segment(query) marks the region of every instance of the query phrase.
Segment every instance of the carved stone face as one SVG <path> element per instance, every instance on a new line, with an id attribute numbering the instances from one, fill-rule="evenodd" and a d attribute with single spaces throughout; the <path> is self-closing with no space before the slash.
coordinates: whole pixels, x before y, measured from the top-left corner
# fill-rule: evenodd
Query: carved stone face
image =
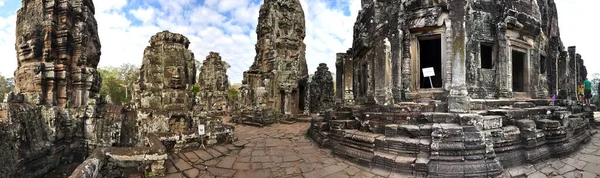
<path id="1" fill-rule="evenodd" d="M 39 36 L 29 33 L 24 35 L 17 39 L 16 46 L 18 61 L 23 62 L 30 60 L 34 60 L 42 55 L 42 45 Z"/>
<path id="2" fill-rule="evenodd" d="M 166 67 L 165 76 L 165 78 L 168 82 L 168 87 L 174 89 L 183 89 L 185 88 L 183 76 L 183 70 L 180 68 L 182 67 L 174 66 L 169 66 L 171 67 Z"/>
<path id="3" fill-rule="evenodd" d="M 18 87 L 18 92 L 29 93 L 37 92 L 41 92 L 42 90 L 41 86 L 42 84 L 42 76 L 41 65 L 39 64 L 32 64 L 34 65 L 29 65 L 19 68 L 15 75 L 16 80 L 15 81 Z"/>

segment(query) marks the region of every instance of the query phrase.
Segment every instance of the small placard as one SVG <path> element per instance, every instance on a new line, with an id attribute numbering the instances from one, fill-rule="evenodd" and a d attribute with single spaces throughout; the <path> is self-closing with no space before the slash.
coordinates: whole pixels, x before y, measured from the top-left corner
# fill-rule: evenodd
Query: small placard
<path id="1" fill-rule="evenodd" d="M 422 69 L 423 75 L 424 77 L 428 77 L 435 76 L 434 68 L 432 67 L 428 67 L 430 68 L 424 68 Z"/>
<path id="2" fill-rule="evenodd" d="M 200 124 L 199 126 L 198 124 L 198 134 L 201 135 L 205 135 L 205 125 L 204 124 Z"/>

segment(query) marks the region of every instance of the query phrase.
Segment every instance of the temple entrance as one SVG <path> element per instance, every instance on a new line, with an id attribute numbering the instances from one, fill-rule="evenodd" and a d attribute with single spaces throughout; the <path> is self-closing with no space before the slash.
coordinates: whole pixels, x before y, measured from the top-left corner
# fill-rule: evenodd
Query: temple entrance
<path id="1" fill-rule="evenodd" d="M 526 57 L 525 53 L 513 50 L 512 53 L 512 82 L 513 92 L 525 92 L 525 61 L 526 63 L 525 57 Z"/>
<path id="2" fill-rule="evenodd" d="M 298 113 L 302 113 L 303 112 L 305 107 L 306 91 L 306 87 L 303 85 L 299 85 L 299 97 L 297 102 L 298 104 Z"/>
<path id="3" fill-rule="evenodd" d="M 442 52 L 441 39 L 439 35 L 419 39 L 419 58 L 420 70 L 419 68 L 420 74 L 420 89 L 435 88 L 442 88 Z M 432 67 L 434 68 L 435 75 L 430 78 L 433 85 L 432 87 L 430 83 L 429 77 L 424 77 L 422 69 Z"/>

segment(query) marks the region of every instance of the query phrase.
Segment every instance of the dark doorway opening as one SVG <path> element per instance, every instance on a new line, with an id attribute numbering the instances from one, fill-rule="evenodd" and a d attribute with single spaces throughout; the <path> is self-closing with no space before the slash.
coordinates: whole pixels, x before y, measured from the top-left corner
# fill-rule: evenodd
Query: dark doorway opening
<path id="1" fill-rule="evenodd" d="M 442 75 L 441 71 L 442 68 L 441 39 L 438 35 L 435 40 L 431 38 L 427 39 L 419 40 L 419 47 L 420 65 L 421 69 L 420 88 L 424 89 L 425 88 L 442 88 Z M 433 87 L 431 85 L 428 77 L 424 77 L 422 69 L 432 67 L 434 68 L 435 76 L 431 76 L 431 80 Z"/>
<path id="2" fill-rule="evenodd" d="M 512 51 L 512 75 L 513 91 L 516 92 L 525 92 L 525 83 L 524 79 L 525 69 L 524 63 L 525 65 L 525 53 L 517 51 Z"/>
<path id="3" fill-rule="evenodd" d="M 302 113 L 302 111 L 304 111 L 305 106 L 306 92 L 305 87 L 304 85 L 300 85 L 299 88 L 299 97 L 297 103 L 298 101 L 298 113 Z"/>
<path id="4" fill-rule="evenodd" d="M 286 95 L 284 91 L 285 90 L 280 90 L 280 99 L 281 105 L 280 109 L 281 113 L 285 114 L 285 106 L 286 108 L 285 104 L 286 105 L 285 101 Z"/>
<path id="5" fill-rule="evenodd" d="M 367 90 L 367 86 L 368 82 L 367 81 L 367 75 L 368 69 L 366 64 L 363 64 L 361 70 L 361 80 L 359 84 L 360 86 L 360 92 L 361 96 L 366 96 Z"/>
<path id="6" fill-rule="evenodd" d="M 540 56 L 540 74 L 545 74 L 546 72 L 546 60 L 545 56 L 541 55 Z"/>
<path id="7" fill-rule="evenodd" d="M 482 44 L 480 46 L 480 56 L 481 68 L 484 69 L 491 69 L 493 68 L 492 55 L 492 45 Z"/>

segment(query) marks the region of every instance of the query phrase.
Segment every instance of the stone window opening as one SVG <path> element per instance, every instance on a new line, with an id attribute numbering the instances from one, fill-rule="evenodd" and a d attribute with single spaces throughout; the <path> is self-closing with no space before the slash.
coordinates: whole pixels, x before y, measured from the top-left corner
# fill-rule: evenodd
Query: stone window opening
<path id="1" fill-rule="evenodd" d="M 493 47 L 491 44 L 481 43 L 480 46 L 480 61 L 481 69 L 493 69 Z"/>
<path id="2" fill-rule="evenodd" d="M 419 68 L 420 76 L 420 89 L 435 88 L 442 88 L 442 44 L 440 35 L 434 35 L 432 36 L 422 37 L 418 39 L 419 60 L 420 70 Z M 434 68 L 435 76 L 431 77 L 431 84 L 429 78 L 424 76 L 421 69 L 432 67 Z M 431 86 L 432 82 L 433 86 Z"/>
<path id="3" fill-rule="evenodd" d="M 539 63 L 540 70 L 540 74 L 546 74 L 546 57 L 542 55 L 540 55 L 540 65 Z"/>

